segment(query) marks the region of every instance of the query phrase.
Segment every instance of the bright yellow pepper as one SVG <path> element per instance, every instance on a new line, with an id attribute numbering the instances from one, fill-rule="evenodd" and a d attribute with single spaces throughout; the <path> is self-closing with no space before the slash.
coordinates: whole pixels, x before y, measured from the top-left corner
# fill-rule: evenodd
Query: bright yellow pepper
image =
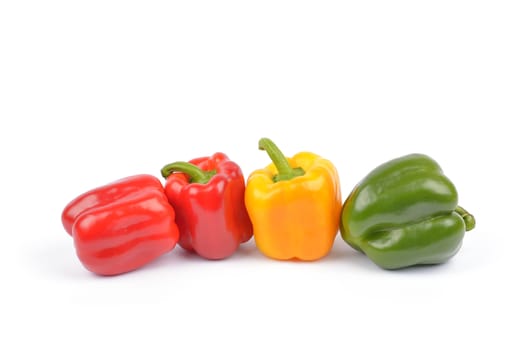
<path id="1" fill-rule="evenodd" d="M 254 171 L 248 178 L 245 193 L 245 203 L 253 226 L 256 245 L 263 254 L 271 258 L 282 260 L 298 259 L 307 261 L 320 259 L 330 252 L 338 230 L 341 205 L 340 185 L 337 170 L 330 161 L 310 152 L 301 152 L 290 158 L 286 158 L 273 142 L 265 137 L 259 141 L 259 149 L 266 151 L 274 163 L 265 168 Z"/>

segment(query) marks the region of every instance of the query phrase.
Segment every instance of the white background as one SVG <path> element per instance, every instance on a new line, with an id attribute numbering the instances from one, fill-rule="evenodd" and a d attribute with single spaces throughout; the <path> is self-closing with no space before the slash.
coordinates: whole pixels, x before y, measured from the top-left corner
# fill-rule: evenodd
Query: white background
<path id="1" fill-rule="evenodd" d="M 154 348 L 392 348 L 415 349 L 470 348 L 523 349 L 524 297 L 523 166 L 525 99 L 525 14 L 523 1 L 135 1 L 3 1 L 0 5 L 0 45 L 1 253 L 0 348 Z M 413 152 L 425 153 L 436 159 L 458 188 L 461 204 L 477 216 L 478 228 L 466 234 L 461 251 L 445 265 L 384 272 L 338 238 L 329 257 L 314 263 L 276 262 L 262 256 L 251 241 L 230 259 L 213 263 L 175 250 L 141 270 L 113 278 L 100 278 L 86 271 L 76 258 L 72 242 L 61 226 L 60 213 L 68 201 L 86 190 L 134 173 L 158 174 L 164 164 L 223 151 L 242 166 L 245 175 L 269 163 L 267 156 L 256 148 L 259 137 L 271 137 L 288 156 L 305 149 L 331 159 L 339 171 L 344 199 L 360 179 L 381 162 Z"/>

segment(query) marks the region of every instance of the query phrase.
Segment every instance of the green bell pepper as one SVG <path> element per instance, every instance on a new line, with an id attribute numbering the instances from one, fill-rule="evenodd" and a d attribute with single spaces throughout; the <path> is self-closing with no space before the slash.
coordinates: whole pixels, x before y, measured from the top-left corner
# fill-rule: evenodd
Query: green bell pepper
<path id="1" fill-rule="evenodd" d="M 397 269 L 420 264 L 436 264 L 444 262 L 456 254 L 460 249 L 465 232 L 475 228 L 475 218 L 458 205 L 458 196 L 455 186 L 443 173 L 439 165 L 430 157 L 420 154 L 411 154 L 387 162 L 374 169 L 355 187 L 346 200 L 342 209 L 340 227 L 341 236 L 350 246 L 364 253 L 376 264 L 385 269 Z"/>

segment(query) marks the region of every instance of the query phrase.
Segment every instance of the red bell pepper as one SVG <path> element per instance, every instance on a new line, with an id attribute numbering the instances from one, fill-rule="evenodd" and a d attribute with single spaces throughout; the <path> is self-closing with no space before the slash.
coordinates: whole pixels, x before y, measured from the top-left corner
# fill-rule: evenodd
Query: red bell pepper
<path id="1" fill-rule="evenodd" d="M 89 270 L 100 275 L 116 275 L 134 270 L 146 264 L 174 248 L 179 238 L 179 232 L 175 222 L 175 213 L 168 201 L 162 185 L 158 179 L 150 175 L 137 175 L 121 179 L 89 191 L 73 199 L 64 209 L 62 215 L 62 222 L 65 230 L 73 236 L 77 255 L 82 264 Z"/>
<path id="2" fill-rule="evenodd" d="M 177 162 L 166 165 L 161 170 L 162 176 L 166 178 L 165 191 L 169 201 L 177 213 L 176 222 L 180 232 L 179 245 L 189 251 L 193 251 L 206 259 L 221 259 L 231 256 L 238 248 L 240 244 L 249 240 L 252 236 L 252 226 L 244 202 L 245 181 L 240 167 L 224 154 L 219 152 L 209 157 L 203 157 L 184 162 Z"/>

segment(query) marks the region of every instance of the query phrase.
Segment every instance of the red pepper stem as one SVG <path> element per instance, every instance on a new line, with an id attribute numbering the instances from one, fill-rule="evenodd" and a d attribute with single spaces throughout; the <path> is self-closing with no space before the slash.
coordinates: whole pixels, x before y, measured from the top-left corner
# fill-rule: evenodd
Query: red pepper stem
<path id="1" fill-rule="evenodd" d="M 258 145 L 259 149 L 266 151 L 269 157 L 270 157 L 278 172 L 273 178 L 274 182 L 290 180 L 296 177 L 304 175 L 305 173 L 303 169 L 299 167 L 293 169 L 287 159 L 274 142 L 267 138 L 261 138 Z"/>
<path id="2" fill-rule="evenodd" d="M 188 162 L 183 162 L 179 161 L 165 165 L 161 170 L 161 174 L 165 179 L 174 172 L 181 172 L 189 176 L 191 183 L 199 183 L 204 184 L 208 183 L 211 178 L 216 174 L 216 170 L 209 171 L 205 171 L 201 169 L 195 165 Z"/>
<path id="3" fill-rule="evenodd" d="M 467 211 L 465 209 L 458 205 L 455 210 L 455 212 L 459 214 L 461 216 L 465 223 L 466 231 L 470 231 L 470 230 L 474 229 L 476 223 L 475 220 L 474 216 Z"/>

